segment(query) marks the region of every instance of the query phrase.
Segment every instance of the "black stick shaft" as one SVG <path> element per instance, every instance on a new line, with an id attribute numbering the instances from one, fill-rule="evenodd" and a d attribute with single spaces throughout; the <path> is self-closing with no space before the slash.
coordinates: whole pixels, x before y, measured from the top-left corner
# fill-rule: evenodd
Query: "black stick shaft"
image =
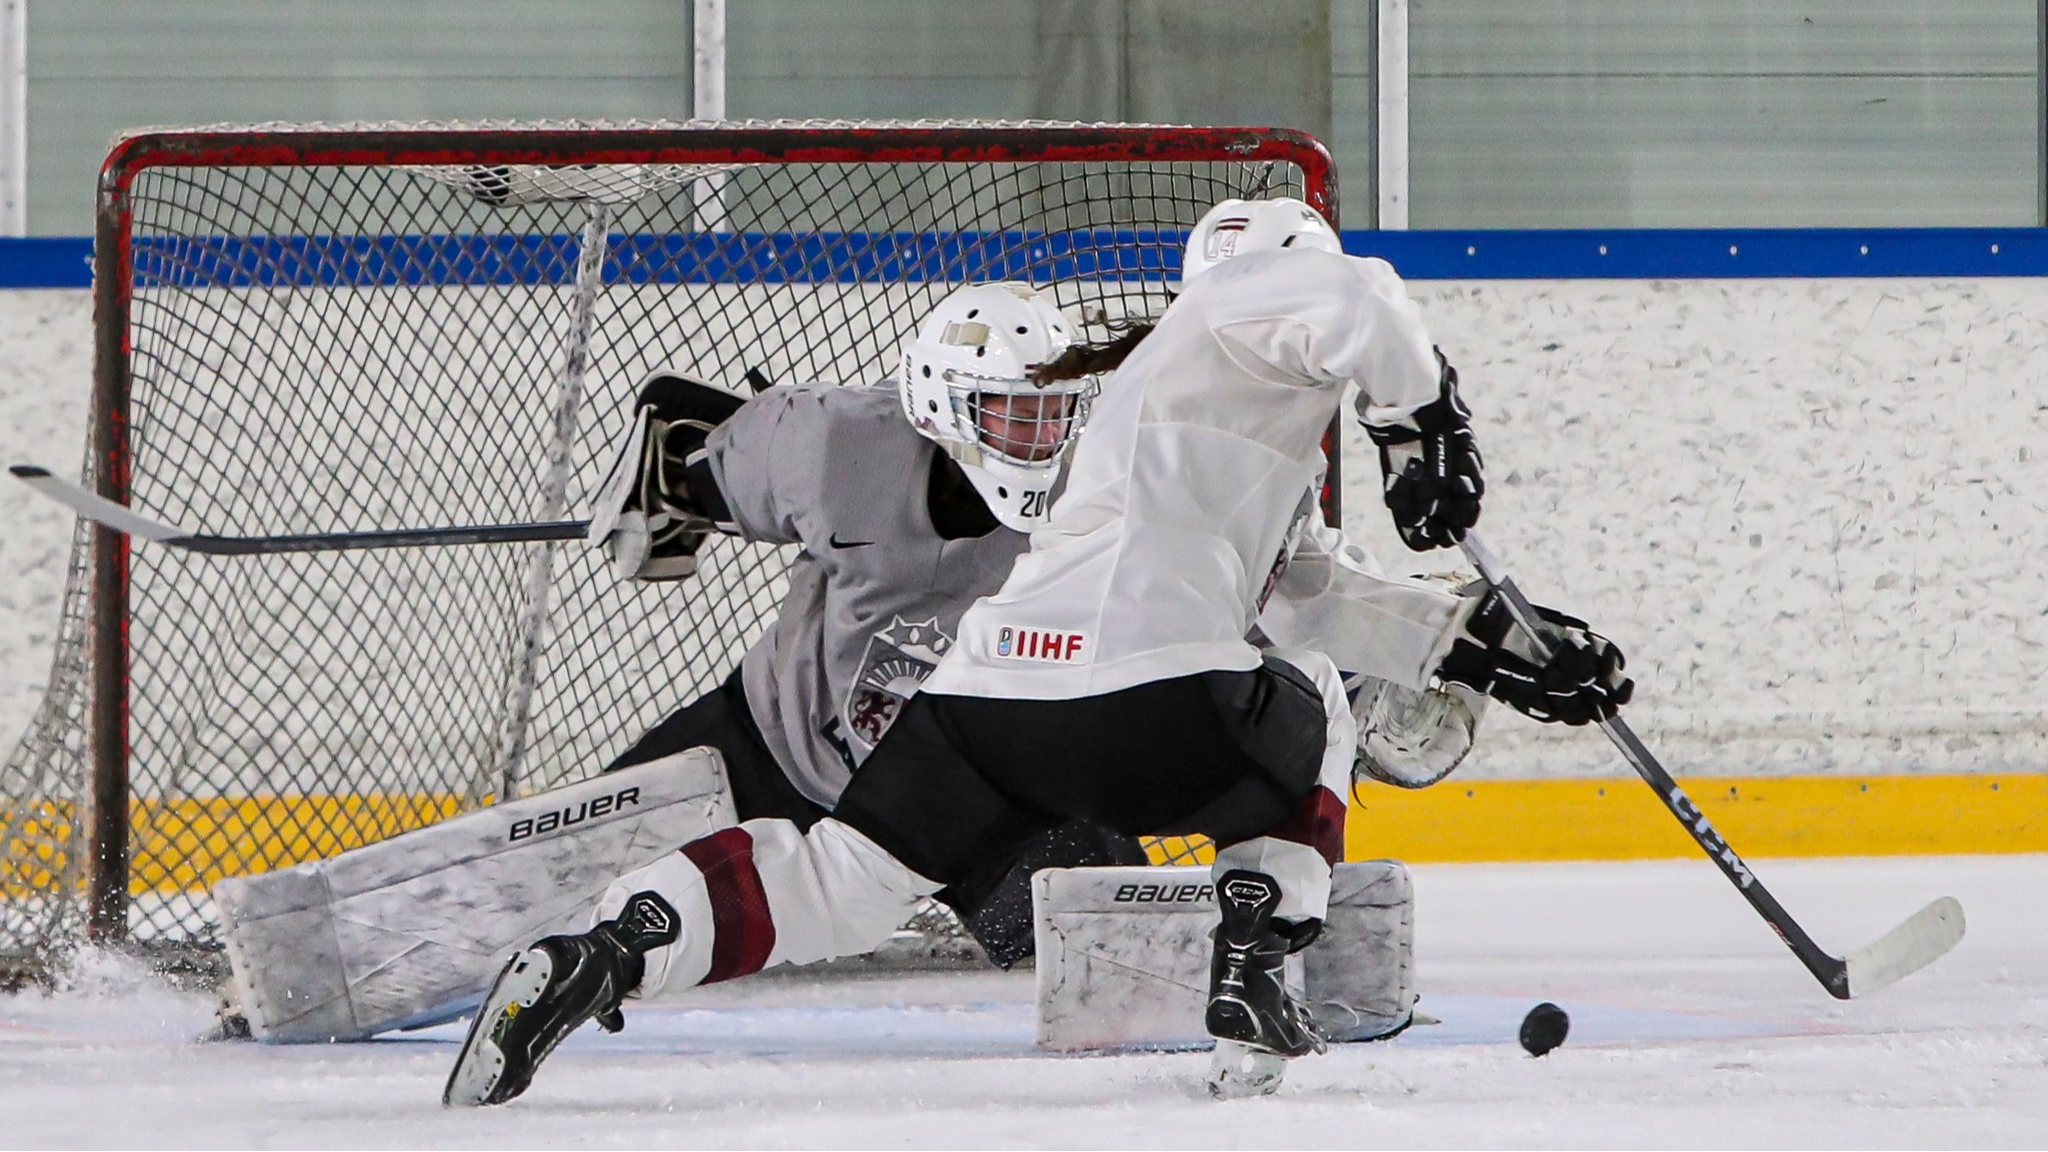
<path id="1" fill-rule="evenodd" d="M 167 538 L 162 543 L 216 556 L 314 552 L 567 540 L 584 538 L 590 522 L 586 520 L 513 524 L 242 537 L 195 534 Z"/>
<path id="2" fill-rule="evenodd" d="M 1822 950 L 1761 882 L 1619 715 L 1600 723 L 1600 727 L 1626 759 L 1703 850 L 1815 978 L 1837 999 L 1849 999 L 1847 964 Z M 1552 643 L 1537 611 L 1515 583 L 1501 571 L 1491 553 L 1475 535 L 1469 532 L 1463 547 L 1489 585 L 1500 591 L 1515 621 L 1545 660 L 1551 655 Z"/>
<path id="3" fill-rule="evenodd" d="M 584 520 L 297 534 L 229 536 L 191 532 L 136 512 L 119 501 L 114 501 L 57 478 L 43 467 L 17 464 L 7 468 L 11 475 L 79 514 L 117 532 L 165 545 L 212 555 L 246 555 L 570 540 L 585 537 L 591 521 Z"/>

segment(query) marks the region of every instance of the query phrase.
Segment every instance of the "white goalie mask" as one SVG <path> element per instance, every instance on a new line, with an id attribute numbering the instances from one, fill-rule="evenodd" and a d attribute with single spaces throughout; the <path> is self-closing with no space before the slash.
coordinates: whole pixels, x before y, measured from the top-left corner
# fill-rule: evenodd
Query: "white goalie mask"
<path id="1" fill-rule="evenodd" d="M 1074 328 L 1049 298 L 1023 283 L 994 283 L 957 288 L 927 313 L 915 338 L 904 349 L 898 375 L 905 416 L 919 433 L 934 441 L 958 463 L 1000 524 L 1027 533 L 1046 522 L 1052 491 L 1099 385 L 1093 376 L 1041 385 L 1029 379 L 1033 370 L 1058 358 L 1074 342 Z"/>
<path id="2" fill-rule="evenodd" d="M 1342 255 L 1341 239 L 1321 214 L 1300 199 L 1281 198 L 1255 201 L 1232 199 L 1220 202 L 1205 213 L 1190 234 L 1182 259 L 1181 282 L 1183 286 L 1211 267 L 1233 257 L 1256 251 L 1289 248 L 1309 248 Z"/>

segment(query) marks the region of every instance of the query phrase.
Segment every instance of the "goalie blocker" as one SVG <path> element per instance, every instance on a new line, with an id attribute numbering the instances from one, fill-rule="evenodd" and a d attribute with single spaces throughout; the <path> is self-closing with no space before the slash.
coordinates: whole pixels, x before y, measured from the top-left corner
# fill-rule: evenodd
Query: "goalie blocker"
<path id="1" fill-rule="evenodd" d="M 588 929 L 591 911 L 613 879 L 737 820 L 721 758 L 714 749 L 697 748 L 528 798 L 482 809 L 323 860 L 267 873 L 223 880 L 213 890 L 231 966 L 235 999 L 254 1039 L 281 1043 L 361 1040 L 390 1029 L 421 1027 L 452 1019 L 473 1008 L 508 954 L 541 936 Z"/>
<path id="2" fill-rule="evenodd" d="M 1034 875 L 1038 1045 L 1055 1050 L 1203 1047 L 1211 1042 L 1203 1021 L 1218 908 L 1209 867 L 1158 867 L 1047 869 Z M 1409 873 L 1398 861 L 1336 864 L 1327 918 L 1318 939 L 1288 961 L 1288 984 L 1300 989 L 1319 1030 L 1333 1042 L 1389 1038 L 1410 1024 L 1416 999 L 1413 968 L 1413 896 Z"/>

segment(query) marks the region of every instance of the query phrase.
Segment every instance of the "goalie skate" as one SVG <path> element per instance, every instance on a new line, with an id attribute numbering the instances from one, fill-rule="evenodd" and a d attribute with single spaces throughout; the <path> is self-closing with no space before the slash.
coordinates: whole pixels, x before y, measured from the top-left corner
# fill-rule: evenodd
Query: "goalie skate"
<path id="1" fill-rule="evenodd" d="M 490 988 L 470 1028 L 443 1092 L 444 1105 L 452 1107 L 503 1103 L 525 1092 L 542 1061 L 574 1030 L 593 1017 L 609 1033 L 623 1029 L 620 1001 L 638 982 L 645 951 L 676 941 L 679 921 L 672 907 L 652 892 L 633 896 L 616 920 L 604 923 L 581 935 L 549 937 L 511 957 Z"/>

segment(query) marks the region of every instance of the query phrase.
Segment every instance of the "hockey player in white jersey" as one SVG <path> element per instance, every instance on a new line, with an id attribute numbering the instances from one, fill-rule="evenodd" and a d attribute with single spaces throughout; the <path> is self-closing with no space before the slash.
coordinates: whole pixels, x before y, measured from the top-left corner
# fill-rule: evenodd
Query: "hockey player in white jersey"
<path id="1" fill-rule="evenodd" d="M 1208 1022 L 1222 1055 L 1298 1056 L 1321 1043 L 1280 982 L 1284 956 L 1313 939 L 1326 906 L 1356 741 L 1335 662 L 1341 634 L 1315 636 L 1319 649 L 1257 649 L 1245 638 L 1257 622 L 1279 644 L 1295 642 L 1283 616 L 1261 624 L 1262 601 L 1285 580 L 1289 541 L 1312 513 L 1302 499 L 1321 467 L 1320 438 L 1352 381 L 1388 471 L 1387 504 L 1413 547 L 1454 543 L 1478 516 L 1481 467 L 1453 374 L 1435 353 L 1401 281 L 1383 261 L 1344 258 L 1329 227 L 1298 201 L 1219 205 L 1197 228 L 1190 250 L 1206 256 L 1154 330 L 1093 359 L 1085 354 L 1033 365 L 975 365 L 914 347 L 903 363 L 906 396 L 926 379 L 972 393 L 977 377 L 1049 381 L 1121 365 L 1075 454 L 1067 489 L 1000 591 L 967 611 L 954 645 L 847 787 L 833 815 L 804 833 L 784 821 L 753 821 L 701 840 L 614 885 L 590 934 L 546 939 L 513 958 L 487 997 L 444 1091 L 449 1104 L 497 1103 L 523 1092 L 540 1060 L 587 1018 L 613 1019 L 623 997 L 872 948 L 917 900 L 1074 817 L 1135 833 L 1211 835 L 1220 905 Z M 1611 715 L 1630 693 L 1618 650 L 1577 623 L 1561 617 L 1556 656 L 1540 665 L 1512 645 L 1501 608 L 1488 597 L 1446 605 L 1438 628 L 1393 629 L 1389 648 L 1424 637 L 1405 682 L 1454 681 L 1544 720 L 1581 723 Z M 1216 1084 L 1240 1079 L 1226 1060 Z"/>

